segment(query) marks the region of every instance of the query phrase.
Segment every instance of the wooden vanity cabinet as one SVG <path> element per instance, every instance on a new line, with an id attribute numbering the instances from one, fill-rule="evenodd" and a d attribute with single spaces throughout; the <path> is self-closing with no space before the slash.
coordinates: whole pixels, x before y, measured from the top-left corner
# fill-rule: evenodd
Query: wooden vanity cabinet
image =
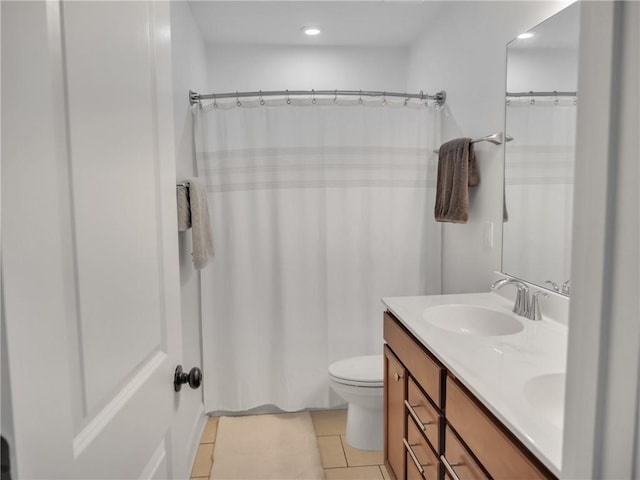
<path id="1" fill-rule="evenodd" d="M 543 465 L 475 397 L 389 312 L 384 313 L 384 326 L 385 390 L 384 395 L 385 435 L 384 452 L 385 464 L 390 475 L 397 480 L 424 480 L 555 479 L 549 470 Z"/>
<path id="2" fill-rule="evenodd" d="M 392 352 L 389 347 L 384 345 L 384 377 L 385 381 L 384 396 L 384 451 L 386 470 L 394 472 L 397 479 L 405 478 L 405 448 L 403 442 L 405 428 L 404 401 L 406 397 L 406 384 L 407 374 L 405 368 Z"/>

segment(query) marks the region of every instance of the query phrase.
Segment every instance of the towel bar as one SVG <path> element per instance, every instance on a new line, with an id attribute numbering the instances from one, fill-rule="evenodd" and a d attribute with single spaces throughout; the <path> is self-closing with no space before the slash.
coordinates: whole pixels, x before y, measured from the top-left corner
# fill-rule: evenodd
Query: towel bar
<path id="1" fill-rule="evenodd" d="M 495 133 L 487 136 L 472 140 L 471 143 L 487 142 L 491 143 L 495 145 L 499 145 L 513 140 L 513 138 L 509 136 L 505 137 L 503 133 L 499 132 L 500 133 Z M 439 149 L 432 152 L 439 153 Z"/>

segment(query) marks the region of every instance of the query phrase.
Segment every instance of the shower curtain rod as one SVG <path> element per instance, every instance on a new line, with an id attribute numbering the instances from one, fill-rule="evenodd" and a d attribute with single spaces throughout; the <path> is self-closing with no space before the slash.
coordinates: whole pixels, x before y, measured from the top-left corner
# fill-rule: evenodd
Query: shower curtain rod
<path id="1" fill-rule="evenodd" d="M 542 97 L 572 97 L 577 96 L 577 92 L 565 91 L 564 92 L 560 91 L 547 92 L 543 91 L 531 91 L 527 92 L 506 92 L 506 97 L 529 97 L 533 96 Z"/>
<path id="2" fill-rule="evenodd" d="M 250 97 L 281 96 L 289 97 L 292 96 L 328 96 L 349 96 L 390 97 L 399 97 L 407 99 L 433 100 L 440 106 L 444 105 L 446 101 L 446 92 L 443 90 L 431 95 L 422 92 L 414 94 L 395 92 L 352 90 L 295 90 L 273 91 L 243 92 L 237 92 L 202 94 L 189 90 L 189 101 L 191 105 L 198 103 L 202 100 L 209 99 L 217 100 L 215 99 Z"/>

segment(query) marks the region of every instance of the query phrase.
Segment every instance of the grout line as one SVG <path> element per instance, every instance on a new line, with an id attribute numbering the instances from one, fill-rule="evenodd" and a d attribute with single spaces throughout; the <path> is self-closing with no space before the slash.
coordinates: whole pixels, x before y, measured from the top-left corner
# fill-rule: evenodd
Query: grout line
<path id="1" fill-rule="evenodd" d="M 339 435 L 340 443 L 343 453 L 345 460 L 346 465 L 347 463 L 347 467 L 351 467 L 351 464 L 350 466 L 349 462 L 343 442 L 342 435 Z"/>

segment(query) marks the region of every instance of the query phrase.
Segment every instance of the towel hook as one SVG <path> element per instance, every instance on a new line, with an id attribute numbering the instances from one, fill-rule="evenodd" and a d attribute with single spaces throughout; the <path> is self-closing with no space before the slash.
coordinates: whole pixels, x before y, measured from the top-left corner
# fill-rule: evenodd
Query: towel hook
<path id="1" fill-rule="evenodd" d="M 242 105 L 239 99 L 239 94 L 236 90 L 236 106 L 239 107 Z"/>

